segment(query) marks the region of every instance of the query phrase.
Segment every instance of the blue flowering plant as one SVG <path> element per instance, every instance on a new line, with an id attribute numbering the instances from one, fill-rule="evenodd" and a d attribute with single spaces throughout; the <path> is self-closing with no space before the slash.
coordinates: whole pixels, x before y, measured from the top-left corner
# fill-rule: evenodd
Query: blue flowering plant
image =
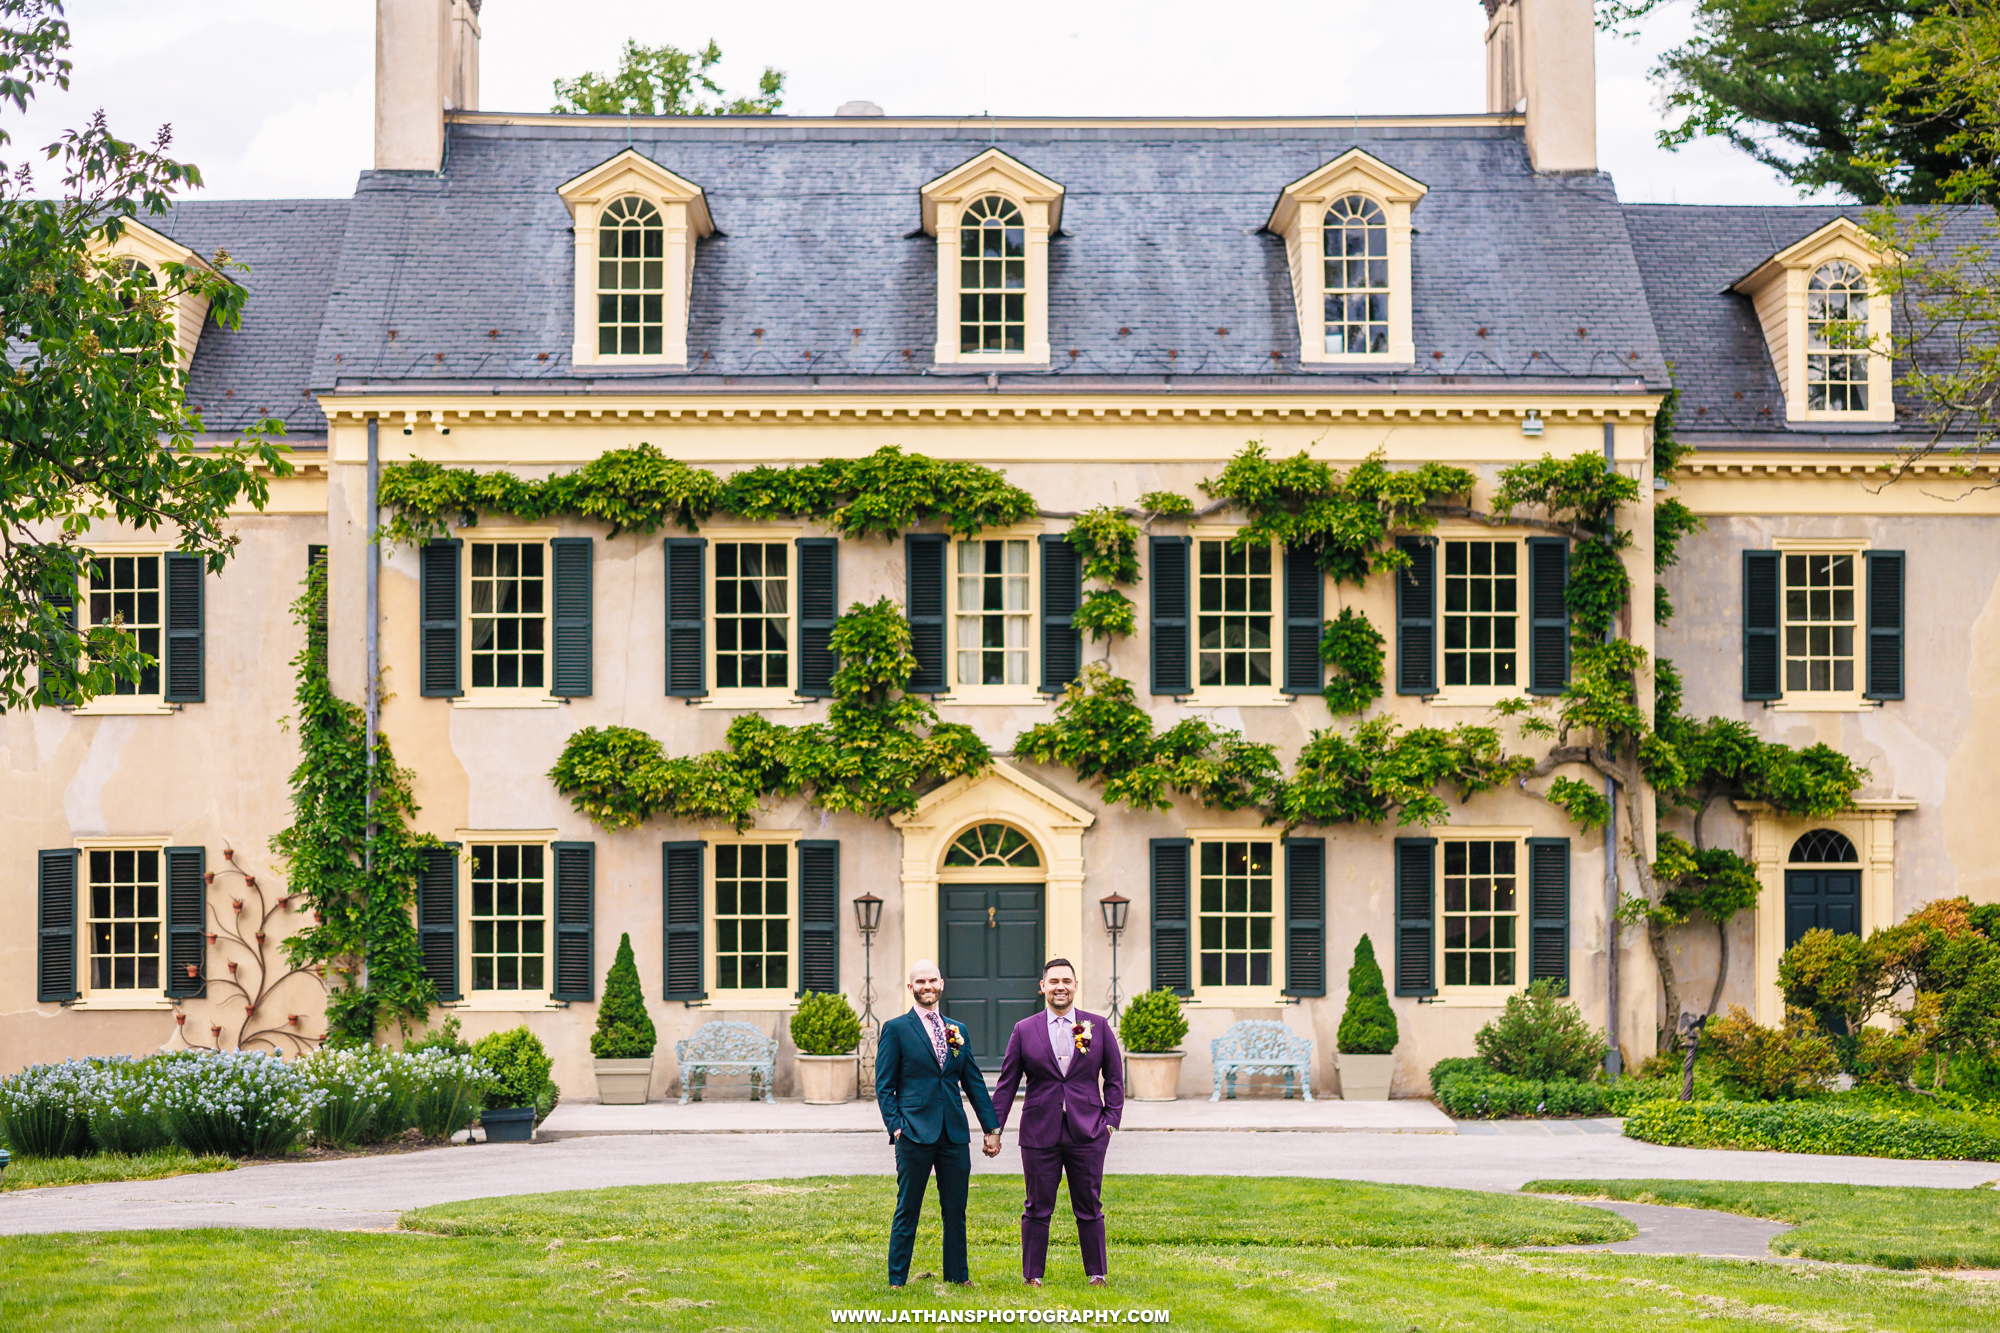
<path id="1" fill-rule="evenodd" d="M 0 1081 L 0 1136 L 12 1151 L 23 1156 L 50 1157 L 80 1156 L 90 1152 L 90 1100 L 96 1072 L 89 1060 L 74 1059 L 55 1064 L 32 1066 Z"/>
<path id="2" fill-rule="evenodd" d="M 239 1157 L 280 1155 L 297 1145 L 313 1125 L 327 1094 L 312 1083 L 297 1062 L 288 1063 L 274 1054 L 237 1051 L 164 1065 L 161 1075 L 164 1117 L 174 1141 L 192 1153 Z"/>

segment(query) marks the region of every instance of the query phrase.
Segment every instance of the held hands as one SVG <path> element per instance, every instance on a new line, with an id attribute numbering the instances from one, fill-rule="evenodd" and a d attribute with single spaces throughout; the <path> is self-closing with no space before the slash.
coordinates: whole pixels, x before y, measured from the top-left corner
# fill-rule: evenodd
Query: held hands
<path id="1" fill-rule="evenodd" d="M 1001 1133 L 997 1131 L 985 1133 L 983 1151 L 984 1155 L 989 1158 L 997 1156 L 1001 1150 Z"/>

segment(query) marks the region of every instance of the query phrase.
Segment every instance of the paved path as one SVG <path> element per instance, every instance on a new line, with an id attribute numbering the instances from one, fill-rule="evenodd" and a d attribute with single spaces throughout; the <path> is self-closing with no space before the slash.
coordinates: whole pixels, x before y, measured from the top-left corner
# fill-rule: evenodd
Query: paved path
<path id="1" fill-rule="evenodd" d="M 389 1228 L 404 1209 L 478 1197 L 624 1185 L 893 1172 L 893 1160 L 885 1140 L 858 1134 L 588 1137 L 527 1145 L 466 1145 L 410 1154 L 250 1166 L 236 1171 L 149 1181 L 43 1189 L 0 1194 L 0 1233 L 224 1226 L 343 1229 Z M 1667 1148 L 1605 1135 L 1468 1137 L 1397 1134 L 1187 1132 L 1122 1134 L 1112 1146 L 1107 1168 L 1126 1173 L 1310 1176 L 1505 1191 L 1536 1178 L 1658 1178 L 1844 1182 L 1968 1188 L 2000 1176 L 2000 1164 L 1920 1162 Z M 975 1171 L 1019 1174 L 1021 1167 L 1012 1139 L 994 1162 L 975 1157 Z"/>
<path id="2" fill-rule="evenodd" d="M 722 1099 L 699 1103 L 655 1102 L 625 1106 L 578 1102 L 561 1104 L 538 1130 L 538 1138 L 554 1140 L 603 1135 L 852 1133 L 879 1136 L 883 1133 L 880 1112 L 873 1101 L 859 1100 L 839 1105 L 817 1106 L 784 1099 L 769 1103 Z M 1218 1102 L 1197 1098 L 1165 1103 L 1127 1102 L 1121 1132 L 1184 1131 L 1280 1131 L 1326 1133 L 1403 1133 L 1449 1135 L 1465 1131 L 1432 1103 L 1415 1099 L 1364 1101 L 1247 1098 Z M 1613 1134 L 1621 1122 L 1609 1121 Z"/>
<path id="3" fill-rule="evenodd" d="M 1635 1223 L 1640 1233 L 1631 1240 L 1598 1245 L 1545 1247 L 1558 1252 L 1592 1252 L 1737 1258 L 1796 1263 L 1807 1262 L 1796 1257 L 1771 1254 L 1768 1243 L 1776 1236 L 1793 1229 L 1792 1224 L 1711 1210 L 1607 1201 L 1579 1200 L 1575 1201 L 1614 1212 Z"/>

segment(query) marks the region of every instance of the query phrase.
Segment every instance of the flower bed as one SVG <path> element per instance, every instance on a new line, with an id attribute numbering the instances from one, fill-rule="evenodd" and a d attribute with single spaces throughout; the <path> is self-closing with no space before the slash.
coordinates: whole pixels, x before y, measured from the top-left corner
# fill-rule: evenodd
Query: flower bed
<path id="1" fill-rule="evenodd" d="M 1924 1113 L 1859 1105 L 1842 1105 L 1828 1098 L 1802 1101 L 1763 1103 L 1719 1101 L 1653 1101 L 1634 1107 L 1625 1119 L 1625 1136 L 1662 1145 L 1919 1159 L 2000 1160 L 2000 1119 L 1946 1110 Z"/>

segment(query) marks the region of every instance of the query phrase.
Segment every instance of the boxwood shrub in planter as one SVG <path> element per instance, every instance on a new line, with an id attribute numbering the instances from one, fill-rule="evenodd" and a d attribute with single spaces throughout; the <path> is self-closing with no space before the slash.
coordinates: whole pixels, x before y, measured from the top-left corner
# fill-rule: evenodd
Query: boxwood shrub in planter
<path id="1" fill-rule="evenodd" d="M 1343 1100 L 1387 1100 L 1392 1085 L 1399 1030 L 1370 938 L 1365 934 L 1360 937 L 1348 975 L 1348 994 L 1335 1045 Z"/>
<path id="2" fill-rule="evenodd" d="M 533 1127 L 551 1111 L 560 1094 L 549 1076 L 553 1063 L 538 1038 L 524 1026 L 483 1036 L 473 1047 L 473 1055 L 493 1072 L 485 1093 L 485 1108 L 480 1117 L 488 1142 L 526 1142 L 532 1139 Z"/>
<path id="3" fill-rule="evenodd" d="M 648 1099 L 657 1034 L 646 1005 L 628 932 L 621 935 L 621 941 L 607 977 L 591 1044 L 600 1101 L 606 1104 L 642 1104 Z"/>
<path id="4" fill-rule="evenodd" d="M 1127 1057 L 1127 1096 L 1129 1100 L 1168 1102 L 1176 1100 L 1179 1076 L 1184 1053 L 1177 1048 L 1188 1032 L 1188 1024 L 1182 1012 L 1181 998 L 1168 989 L 1145 992 L 1131 1000 L 1119 1020 L 1118 1035 Z"/>
<path id="5" fill-rule="evenodd" d="M 789 1025 L 793 1042 L 800 1053 L 798 1059 L 802 1099 L 808 1104 L 821 1105 L 845 1103 L 853 1098 L 857 1086 L 856 1051 L 861 1035 L 861 1025 L 846 995 L 814 991 L 804 996 Z"/>

